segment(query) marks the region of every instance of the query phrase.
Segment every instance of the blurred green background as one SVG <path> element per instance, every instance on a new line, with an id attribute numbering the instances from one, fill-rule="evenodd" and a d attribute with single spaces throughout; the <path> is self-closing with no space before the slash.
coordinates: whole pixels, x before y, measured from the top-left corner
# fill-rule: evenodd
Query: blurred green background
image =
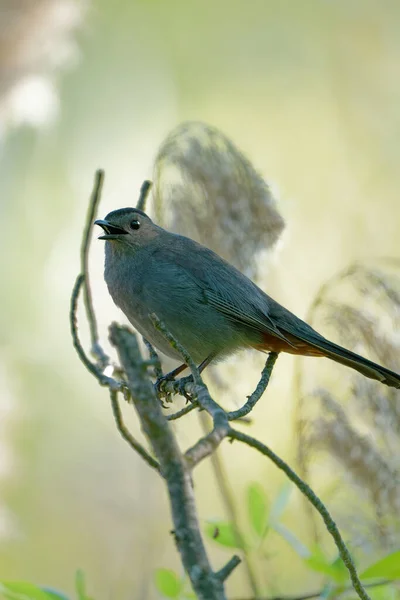
<path id="1" fill-rule="evenodd" d="M 400 8 L 399 1 L 345 0 L 192 0 L 96 0 L 86 3 L 69 0 L 0 0 L 0 213 L 1 217 L 0 408 L 0 578 L 28 580 L 72 592 L 75 568 L 84 569 L 95 599 L 158 598 L 152 579 L 155 567 L 181 568 L 170 532 L 169 509 L 161 480 L 128 449 L 115 430 L 107 395 L 81 366 L 71 345 L 68 321 L 69 295 L 79 267 L 79 245 L 95 168 L 104 167 L 107 176 L 100 213 L 135 203 L 141 181 L 152 176 L 152 162 L 165 135 L 182 120 L 201 120 L 219 128 L 235 142 L 279 193 L 279 209 L 288 223 L 281 247 L 267 266 L 263 285 L 269 294 L 303 318 L 320 284 L 355 259 L 399 254 Z M 293 358 L 280 357 L 267 395 L 257 407 L 250 431 L 295 465 L 296 437 L 294 426 Z M 291 546 L 275 534 L 257 568 L 260 585 L 271 592 L 294 594 L 317 588 L 321 580 L 306 568 Z M 261 483 L 273 502 L 285 480 L 274 467 L 248 450 L 226 444 L 221 452 L 240 515 L 247 486 L 254 480 Z M 94 241 L 92 248 L 93 291 L 103 340 L 111 319 L 123 319 L 109 298 L 102 278 L 103 245 Z M 201 521 L 227 517 L 209 464 L 199 466 L 195 482 Z M 252 369 L 232 369 L 235 387 L 227 397 L 238 404 L 255 386 L 263 357 L 245 357 Z M 314 539 L 300 497 L 294 493 L 285 515 L 285 523 L 307 545 Z M 175 426 L 184 447 L 201 431 L 194 414 Z M 227 585 L 232 596 L 251 595 L 245 572 L 239 566 Z M 317 485 L 328 505 L 331 472 L 321 468 Z M 210 541 L 210 556 L 217 569 L 230 555 Z M 140 437 L 134 416 L 126 413 L 133 430 Z"/>

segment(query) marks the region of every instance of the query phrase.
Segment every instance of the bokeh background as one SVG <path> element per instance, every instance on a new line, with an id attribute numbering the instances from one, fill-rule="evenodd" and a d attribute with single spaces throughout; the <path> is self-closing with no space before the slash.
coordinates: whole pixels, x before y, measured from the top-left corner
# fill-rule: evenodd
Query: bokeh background
<path id="1" fill-rule="evenodd" d="M 71 345 L 68 321 L 69 297 L 79 266 L 79 245 L 95 168 L 105 168 L 106 179 L 100 214 L 135 203 L 142 180 L 152 177 L 154 159 L 165 136 L 183 120 L 200 120 L 216 127 L 233 140 L 271 186 L 287 226 L 276 249 L 258 264 L 260 283 L 275 298 L 303 318 L 322 284 L 354 261 L 366 261 L 385 256 L 399 257 L 400 5 L 396 0 L 301 0 L 221 0 L 184 2 L 180 0 L 0 0 L 0 213 L 1 217 L 0 408 L 0 577 L 6 579 L 24 579 L 72 592 L 75 569 L 84 569 L 94 598 L 158 598 L 152 575 L 157 567 L 181 568 L 173 542 L 167 501 L 162 483 L 129 449 L 115 431 L 108 396 L 81 366 Z M 279 358 L 268 393 L 255 411 L 251 431 L 294 465 L 298 457 L 298 401 L 293 357 Z M 270 593 L 293 594 L 317 588 L 322 579 L 308 570 L 289 542 L 275 533 L 267 540 L 262 555 L 253 557 L 260 588 Z M 244 502 L 248 483 L 259 482 L 273 503 L 285 480 L 272 465 L 245 449 L 227 444 L 220 453 L 240 518 L 245 525 Z M 346 494 L 332 495 L 344 463 L 333 469 L 319 456 L 313 483 L 344 528 L 345 538 L 353 541 L 350 525 L 358 507 L 351 481 L 346 484 L 354 502 L 347 504 Z M 254 387 L 264 357 L 247 355 L 220 368 L 225 387 L 220 392 L 226 405 L 237 406 Z M 228 518 L 212 467 L 206 463 L 197 470 L 195 483 L 201 521 Z M 112 304 L 102 279 L 103 244 L 93 241 L 91 259 L 93 290 L 102 338 L 107 343 L 107 323 L 123 317 Z M 316 533 L 300 496 L 293 491 L 283 522 L 305 545 L 312 546 Z M 232 597 L 251 595 L 248 577 L 240 566 L 227 585 Z M 175 426 L 184 447 L 201 431 L 195 414 Z M 213 542 L 208 543 L 213 564 L 218 568 L 230 555 Z M 380 555 L 372 539 L 361 555 L 368 563 Z M 320 384 L 316 364 L 308 375 L 310 388 Z M 319 534 L 328 554 L 335 554 L 322 528 Z M 126 411 L 127 420 L 139 437 L 135 417 Z M 330 383 L 345 376 L 340 368 Z M 352 293 L 343 288 L 341 300 Z M 397 336 L 390 320 L 388 331 Z"/>

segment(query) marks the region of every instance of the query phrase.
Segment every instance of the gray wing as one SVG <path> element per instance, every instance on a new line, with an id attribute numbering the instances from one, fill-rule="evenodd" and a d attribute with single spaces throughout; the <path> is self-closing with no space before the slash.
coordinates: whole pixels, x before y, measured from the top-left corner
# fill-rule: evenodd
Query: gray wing
<path id="1" fill-rule="evenodd" d="M 211 306 L 222 315 L 240 327 L 248 327 L 257 332 L 271 334 L 291 345 L 293 345 L 276 325 L 270 313 L 270 306 L 276 303 L 263 292 L 250 280 L 234 267 L 210 250 L 188 238 L 169 233 L 168 245 L 164 244 L 153 255 L 160 267 L 160 262 L 169 264 L 170 269 L 172 264 L 176 273 L 176 285 L 180 285 L 182 272 L 195 285 L 198 300 Z M 192 288 L 189 295 L 193 296 Z"/>

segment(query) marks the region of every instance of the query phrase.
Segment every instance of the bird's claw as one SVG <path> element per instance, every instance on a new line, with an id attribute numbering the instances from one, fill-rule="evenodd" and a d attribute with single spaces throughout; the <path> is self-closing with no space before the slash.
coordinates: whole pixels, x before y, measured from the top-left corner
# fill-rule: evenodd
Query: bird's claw
<path id="1" fill-rule="evenodd" d="M 169 408 L 168 404 L 172 403 L 172 397 L 171 393 L 167 392 L 165 389 L 165 384 L 170 381 L 174 381 L 174 378 L 169 375 L 171 374 L 167 374 L 158 378 L 154 384 L 155 390 L 161 404 L 164 409 Z M 162 401 L 165 400 L 165 402 Z"/>
<path id="2" fill-rule="evenodd" d="M 181 395 L 186 398 L 186 404 L 190 402 L 193 402 L 193 399 L 191 395 L 187 392 L 185 388 L 188 383 L 193 383 L 193 378 L 190 374 L 190 376 L 184 377 L 179 380 L 177 392 Z"/>
<path id="3" fill-rule="evenodd" d="M 165 374 L 167 375 L 163 375 L 157 379 L 154 385 L 157 392 L 157 393 L 162 394 L 166 394 L 164 387 L 167 382 L 174 381 L 174 378 L 169 374 Z"/>
<path id="4" fill-rule="evenodd" d="M 193 401 L 192 397 L 185 389 L 187 384 L 193 382 L 192 376 L 183 377 L 177 381 L 171 376 L 168 374 L 157 379 L 154 385 L 157 394 L 164 409 L 168 407 L 162 402 L 163 398 L 168 403 L 172 402 L 172 395 L 170 391 L 166 391 L 165 387 L 166 383 L 170 382 L 174 382 L 174 393 L 181 395 L 186 398 L 186 403 Z"/>

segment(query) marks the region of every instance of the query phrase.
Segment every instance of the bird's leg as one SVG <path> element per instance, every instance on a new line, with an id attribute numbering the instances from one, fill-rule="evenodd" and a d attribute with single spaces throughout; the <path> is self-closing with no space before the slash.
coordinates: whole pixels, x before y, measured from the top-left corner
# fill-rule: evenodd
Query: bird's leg
<path id="1" fill-rule="evenodd" d="M 185 389 L 186 384 L 193 381 L 193 375 L 188 376 L 180 379 L 179 384 L 179 393 L 186 398 L 186 403 L 192 402 L 192 399 Z M 202 361 L 198 367 L 199 374 L 212 362 L 216 355 L 213 352 L 206 359 Z"/>
<path id="2" fill-rule="evenodd" d="M 170 381 L 175 380 L 178 375 L 184 371 L 188 366 L 184 363 L 178 367 L 166 374 L 159 378 L 156 383 L 163 381 Z M 210 354 L 206 359 L 202 361 L 198 367 L 200 373 L 206 368 L 215 357 L 215 354 Z"/>
<path id="3" fill-rule="evenodd" d="M 181 373 L 187 368 L 187 365 L 184 363 L 170 372 L 166 374 L 162 377 L 160 377 L 158 381 L 164 380 L 169 381 L 169 380 L 173 380 Z"/>
<path id="4" fill-rule="evenodd" d="M 175 377 L 179 375 L 183 371 L 188 367 L 184 362 L 183 364 L 176 368 L 170 372 L 158 378 L 157 379 L 154 385 L 158 396 L 163 395 L 162 392 L 163 392 L 162 387 L 164 382 L 171 381 L 175 380 Z M 169 393 L 166 396 L 168 402 L 173 402 Z M 162 401 L 161 402 L 163 408 L 167 408 Z"/>
<path id="5" fill-rule="evenodd" d="M 199 373 L 203 373 L 201 372 L 213 361 L 216 356 L 216 353 L 211 353 L 206 359 L 202 361 L 198 368 Z"/>
<path id="6" fill-rule="evenodd" d="M 160 392 L 163 381 L 173 381 L 181 373 L 188 367 L 184 362 L 183 364 L 173 370 L 165 375 L 157 379 L 155 386 L 158 392 Z M 192 375 L 188 375 L 190 376 L 185 377 L 180 380 L 180 393 L 186 398 L 187 402 L 191 400 L 184 390 L 184 386 L 188 383 L 193 381 Z M 200 373 L 210 364 L 215 357 L 215 353 L 211 353 L 206 359 L 202 361 L 198 367 Z"/>

